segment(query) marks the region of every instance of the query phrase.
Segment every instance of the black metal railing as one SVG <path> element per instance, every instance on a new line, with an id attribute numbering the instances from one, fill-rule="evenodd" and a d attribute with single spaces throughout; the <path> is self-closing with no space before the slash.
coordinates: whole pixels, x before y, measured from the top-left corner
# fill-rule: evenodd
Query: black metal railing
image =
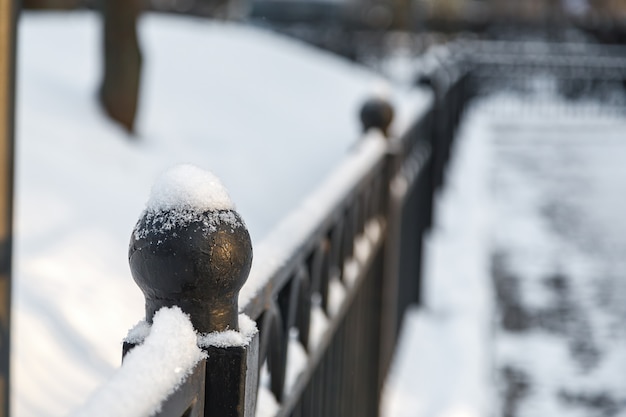
<path id="1" fill-rule="evenodd" d="M 506 42 L 462 42 L 458 52 L 470 68 L 470 72 L 479 94 L 490 94 L 497 91 L 510 90 L 521 92 L 531 92 L 537 89 L 536 81 L 539 76 L 553 81 L 554 92 L 568 99 L 578 99 L 593 96 L 621 95 L 626 85 L 626 48 L 615 46 L 604 46 L 584 44 L 565 44 L 528 42 L 524 43 Z"/>
<path id="2" fill-rule="evenodd" d="M 387 138 L 370 131 L 320 187 L 304 201 L 300 209 L 283 221 L 256 252 L 256 261 L 239 303 L 239 311 L 255 321 L 259 332 L 246 345 L 233 347 L 203 346 L 208 356 L 164 403 L 160 416 L 251 416 L 261 407 L 264 415 L 289 416 L 378 416 L 381 388 L 390 363 L 405 308 L 420 299 L 422 240 L 432 221 L 432 207 L 437 189 L 444 184 L 446 167 L 453 145 L 456 129 L 468 104 L 498 80 L 527 79 L 538 71 L 571 81 L 624 83 L 626 64 L 619 50 L 613 49 L 600 60 L 590 59 L 587 46 L 583 57 L 574 48 L 555 55 L 550 48 L 526 50 L 528 46 L 465 42 L 449 46 L 444 53 L 437 56 L 430 72 L 421 75 L 418 82 L 431 89 L 431 102 L 416 114 L 413 125 L 399 136 Z M 149 255 L 131 263 L 136 280 L 139 267 L 143 268 L 139 280 L 147 297 L 147 322 L 159 305 L 180 305 L 201 333 L 238 327 L 232 309 L 223 309 L 224 302 L 205 292 L 217 283 L 195 285 L 203 280 L 220 281 L 219 276 L 203 273 L 210 267 L 192 268 L 196 255 L 211 253 L 215 240 L 212 234 L 205 240 L 189 239 L 196 247 L 171 247 L 165 254 L 147 246 Z M 382 101 L 367 102 L 362 115 L 365 127 L 387 132 L 391 109 Z M 246 258 L 247 246 L 237 239 L 227 245 L 229 261 Z M 272 394 L 271 413 L 263 403 L 256 404 L 259 389 Z M 177 239 L 190 233 L 186 228 L 170 231 Z M 224 292 L 237 299 L 238 284 Z M 160 284 L 170 292 L 165 295 L 154 297 Z M 230 326 L 202 324 L 222 323 L 227 313 Z M 184 285 L 172 278 L 184 274 Z M 207 257 L 202 264 L 211 266 L 214 261 Z M 236 273 L 239 284 L 243 268 Z M 171 268 L 165 275 L 161 266 Z M 131 254 L 138 249 L 131 245 Z"/>
<path id="3" fill-rule="evenodd" d="M 430 77 L 433 88 L 432 101 L 416 115 L 413 125 L 399 137 L 385 138 L 394 111 L 383 100 L 372 100 L 364 105 L 362 116 L 364 130 L 369 130 L 342 163 L 312 195 L 268 237 L 256 255 L 258 260 L 251 274 L 251 289 L 244 288 L 244 299 L 239 301 L 240 311 L 256 322 L 259 332 L 248 345 L 234 347 L 202 346 L 209 356 L 195 367 L 189 378 L 163 404 L 158 416 L 253 416 L 257 408 L 267 407 L 262 403 L 256 404 L 258 389 L 270 391 L 273 405 L 272 416 L 378 416 L 380 394 L 391 360 L 403 313 L 407 306 L 418 301 L 421 269 L 422 237 L 430 225 L 434 192 L 441 185 L 455 130 L 463 108 L 467 76 L 461 71 L 450 71 L 441 66 Z M 233 304 L 216 298 L 216 294 L 237 298 L 238 287 L 234 285 L 226 291 L 214 291 L 218 281 L 242 281 L 216 276 L 205 271 L 228 269 L 213 265 L 217 260 L 206 257 L 216 244 L 215 231 L 200 238 L 186 225 L 156 237 L 142 232 L 140 241 L 132 234 L 130 254 L 132 274 L 146 295 L 146 322 L 160 307 L 176 305 L 189 314 L 196 329 L 201 333 L 236 329 L 236 317 L 219 306 Z M 228 244 L 228 260 L 244 258 L 245 245 L 233 245 L 236 240 Z M 215 326 L 225 315 L 229 317 L 230 326 Z M 299 365 L 292 363 L 297 350 L 304 359 Z M 124 354 L 140 342 L 125 343 Z M 141 229 L 147 223 L 144 217 L 136 226 Z M 271 257 L 262 251 L 270 247 Z"/>
<path id="4" fill-rule="evenodd" d="M 278 405 L 275 416 L 378 416 L 380 392 L 391 360 L 403 313 L 408 305 L 418 300 L 421 265 L 422 237 L 430 225 L 434 191 L 441 183 L 452 140 L 462 109 L 466 77 L 460 73 L 447 74 L 439 95 L 415 117 L 415 122 L 401 137 L 384 139 L 383 134 L 391 121 L 389 106 L 379 100 L 366 103 L 362 116 L 365 127 L 377 127 L 380 133 L 368 133 L 324 184 L 304 202 L 301 209 L 284 221 L 265 242 L 266 247 L 284 247 L 278 261 L 268 267 L 261 258 L 259 267 L 252 271 L 254 282 L 262 282 L 253 295 L 240 303 L 240 310 L 256 322 L 259 328 L 258 347 L 248 346 L 229 356 L 237 358 L 234 368 L 227 370 L 225 364 L 212 361 L 224 348 L 212 347 L 207 362 L 200 365 L 206 374 L 204 381 L 195 374 L 167 402 L 163 410 L 171 408 L 178 410 L 174 415 L 243 416 L 254 412 L 256 395 L 261 369 L 266 370 L 261 378 Z M 148 264 L 162 265 L 164 261 L 151 258 L 131 263 L 159 275 L 158 268 Z M 294 379 L 290 357 L 297 349 L 306 357 Z M 230 387 L 207 384 L 212 379 L 223 380 L 226 375 L 237 382 Z M 169 300 L 168 305 L 178 304 L 194 318 L 195 310 L 185 301 Z M 186 259 L 181 249 L 174 249 L 160 256 L 170 257 L 173 252 Z M 157 290 L 152 287 L 144 288 L 146 279 L 140 278 L 142 288 L 147 295 Z M 206 314 L 213 315 L 211 303 L 206 303 Z M 204 401 L 189 393 L 204 392 Z M 147 321 L 156 309 L 147 307 Z M 185 230 L 175 230 L 174 235 L 185 236 Z M 174 269 L 186 270 L 181 262 Z M 199 293 L 190 298 L 208 298 Z M 154 303 L 148 297 L 147 306 Z"/>

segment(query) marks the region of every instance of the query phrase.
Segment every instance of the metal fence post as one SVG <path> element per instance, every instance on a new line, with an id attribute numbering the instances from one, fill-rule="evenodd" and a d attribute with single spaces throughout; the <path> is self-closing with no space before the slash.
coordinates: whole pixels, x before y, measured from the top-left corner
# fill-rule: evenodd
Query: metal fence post
<path id="1" fill-rule="evenodd" d="M 195 330 L 202 334 L 232 330 L 238 331 L 238 298 L 239 290 L 247 279 L 252 260 L 252 248 L 249 234 L 238 213 L 232 210 L 207 211 L 193 216 L 192 220 L 181 222 L 179 209 L 170 209 L 157 214 L 145 212 L 139 221 L 131 238 L 129 258 L 133 278 L 143 292 L 146 299 L 146 320 L 150 323 L 155 312 L 164 307 L 178 306 L 189 315 Z M 241 417 L 254 416 L 258 374 L 258 336 L 245 346 L 209 346 L 204 348 L 208 355 L 206 361 L 205 398 L 204 417 Z"/>
<path id="2" fill-rule="evenodd" d="M 386 234 L 383 261 L 383 274 L 382 291 L 380 351 L 378 373 L 381 379 L 379 383 L 381 387 L 390 365 L 396 340 L 398 316 L 397 317 L 398 292 L 400 276 L 399 264 L 400 258 L 400 240 L 402 224 L 402 211 L 404 192 L 393 185 L 401 166 L 401 147 L 398 138 L 388 137 L 388 131 L 393 119 L 394 112 L 391 104 L 382 98 L 374 98 L 366 101 L 361 108 L 360 117 L 364 132 L 372 128 L 378 128 L 387 138 L 388 150 L 384 175 L 383 211 L 386 223 Z"/>
<path id="3" fill-rule="evenodd" d="M 0 307 L 0 417 L 7 417 L 9 413 L 9 386 L 11 297 L 11 267 L 12 245 L 13 193 L 14 147 L 14 103 L 15 81 L 15 59 L 17 4 L 15 0 L 0 0 Z"/>

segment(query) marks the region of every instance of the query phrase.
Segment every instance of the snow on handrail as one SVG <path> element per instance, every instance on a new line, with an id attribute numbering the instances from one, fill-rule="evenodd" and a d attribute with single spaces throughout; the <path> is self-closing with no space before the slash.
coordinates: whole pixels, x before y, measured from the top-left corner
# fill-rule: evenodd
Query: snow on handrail
<path id="1" fill-rule="evenodd" d="M 298 209 L 285 218 L 255 250 L 255 257 L 248 281 L 241 290 L 239 300 L 239 308 L 254 318 L 255 314 L 253 300 L 258 297 L 264 298 L 262 290 L 299 251 L 308 238 L 317 234 L 317 230 L 325 223 L 326 219 L 332 216 L 354 188 L 376 164 L 380 162 L 385 154 L 387 149 L 386 141 L 380 132 L 372 130 L 357 144 L 338 167 L 326 179 L 320 186 L 305 199 Z"/>
<path id="2" fill-rule="evenodd" d="M 151 416 L 160 411 L 162 405 L 192 371 L 195 366 L 205 355 L 197 345 L 197 337 L 190 320 L 178 307 L 161 309 L 156 314 L 148 335 L 142 344 L 136 347 L 126 355 L 122 366 L 116 370 L 113 376 L 92 395 L 84 405 L 72 413 L 70 417 L 142 417 Z"/>

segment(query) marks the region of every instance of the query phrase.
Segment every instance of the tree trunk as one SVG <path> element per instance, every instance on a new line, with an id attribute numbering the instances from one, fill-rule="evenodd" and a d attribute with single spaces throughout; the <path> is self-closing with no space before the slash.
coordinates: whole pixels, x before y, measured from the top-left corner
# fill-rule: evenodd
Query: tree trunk
<path id="1" fill-rule="evenodd" d="M 137 37 L 136 25 L 141 7 L 141 0 L 103 0 L 104 34 L 104 77 L 100 89 L 100 100 L 107 114 L 114 120 L 126 128 L 129 132 L 133 132 L 138 103 L 140 80 L 141 64 L 142 60 Z"/>

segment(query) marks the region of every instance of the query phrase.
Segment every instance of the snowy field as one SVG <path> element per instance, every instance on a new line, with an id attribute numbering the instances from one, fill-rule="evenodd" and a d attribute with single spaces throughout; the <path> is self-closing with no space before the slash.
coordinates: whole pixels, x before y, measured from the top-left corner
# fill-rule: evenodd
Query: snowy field
<path id="1" fill-rule="evenodd" d="M 255 249 L 262 248 L 273 230 L 347 155 L 362 135 L 356 116 L 363 99 L 383 89 L 401 109 L 397 130 L 431 98 L 425 93 L 394 86 L 369 71 L 300 43 L 260 30 L 237 25 L 152 15 L 142 17 L 139 30 L 145 62 L 137 136 L 131 137 L 104 119 L 95 101 L 100 65 L 100 22 L 90 13 L 26 14 L 20 21 L 19 41 L 13 363 L 13 414 L 18 417 L 66 415 L 112 374 L 120 362 L 122 337 L 143 315 L 143 299 L 128 272 L 126 252 L 132 228 L 142 210 L 156 174 L 177 163 L 193 163 L 220 176 L 250 229 Z M 385 396 L 386 417 L 577 416 L 626 416 L 625 298 L 624 266 L 626 194 L 626 122 L 623 115 L 593 101 L 566 106 L 550 95 L 529 102 L 509 95 L 491 98 L 474 106 L 462 125 L 445 190 L 437 200 L 436 226 L 428 239 L 423 309 L 410 311 Z"/>
<path id="2" fill-rule="evenodd" d="M 626 333 L 623 326 L 626 319 L 626 223 L 623 218 L 626 211 L 626 111 L 590 100 L 570 104 L 548 93 L 525 98 L 505 93 L 474 104 L 462 125 L 446 188 L 437 201 L 436 225 L 428 241 L 427 249 L 424 309 L 409 312 L 385 399 L 385 416 L 515 417 L 520 416 L 626 416 Z"/>
<path id="3" fill-rule="evenodd" d="M 240 25 L 152 15 L 142 17 L 139 30 L 145 60 L 136 137 L 130 137 L 103 117 L 95 101 L 100 69 L 100 21 L 90 13 L 24 14 L 19 23 L 18 67 L 15 267 L 12 354 L 13 416 L 55 417 L 65 415 L 86 399 L 89 393 L 111 375 L 121 360 L 121 341 L 129 328 L 143 317 L 143 297 L 129 275 L 127 251 L 131 231 L 147 200 L 153 180 L 162 171 L 177 163 L 190 163 L 214 172 L 222 179 L 249 228 L 255 248 L 263 247 L 264 238 L 344 157 L 361 136 L 357 113 L 365 98 L 384 90 L 401 110 L 397 128 L 430 99 L 426 93 L 395 87 L 368 70 L 284 37 Z"/>

